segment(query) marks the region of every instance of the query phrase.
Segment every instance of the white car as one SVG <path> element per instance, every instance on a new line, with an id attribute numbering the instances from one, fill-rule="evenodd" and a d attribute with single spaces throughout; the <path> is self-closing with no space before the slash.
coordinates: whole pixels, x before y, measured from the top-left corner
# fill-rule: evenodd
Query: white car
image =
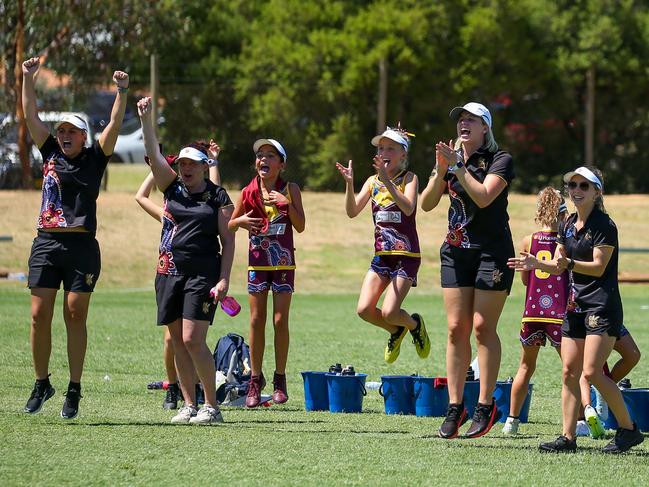
<path id="1" fill-rule="evenodd" d="M 111 162 L 124 163 L 144 163 L 145 149 L 142 130 L 139 119 L 136 117 L 125 121 L 122 126 L 113 151 Z"/>

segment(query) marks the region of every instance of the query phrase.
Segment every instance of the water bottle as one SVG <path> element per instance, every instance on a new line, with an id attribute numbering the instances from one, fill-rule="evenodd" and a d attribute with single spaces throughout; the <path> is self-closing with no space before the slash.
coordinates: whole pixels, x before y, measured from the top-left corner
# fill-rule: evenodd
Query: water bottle
<path id="1" fill-rule="evenodd" d="M 479 380 L 480 376 L 480 372 L 478 359 L 477 355 L 471 363 L 471 368 L 473 369 L 474 373 L 475 380 Z"/>
<path id="2" fill-rule="evenodd" d="M 513 377 L 509 376 L 506 378 L 506 382 L 509 383 L 513 383 Z"/>
<path id="3" fill-rule="evenodd" d="M 342 369 L 341 374 L 342 375 L 355 375 L 355 371 L 353 366 L 351 365 L 347 365 L 346 367 Z"/>
<path id="4" fill-rule="evenodd" d="M 632 387 L 631 382 L 629 378 L 623 378 L 618 384 L 619 389 L 629 389 Z"/>
<path id="5" fill-rule="evenodd" d="M 595 399 L 595 403 L 596 403 L 594 408 L 597 414 L 602 421 L 607 421 L 609 414 L 609 410 L 608 405 L 598 389 L 593 386 L 590 386 L 594 389 Z"/>
<path id="6" fill-rule="evenodd" d="M 240 312 L 241 308 L 240 304 L 236 300 L 236 299 L 230 296 L 227 296 L 221 300 L 220 303 L 222 310 L 230 316 L 233 317 L 237 315 Z"/>
<path id="7" fill-rule="evenodd" d="M 371 381 L 370 382 L 366 382 L 365 385 L 366 390 L 379 390 L 381 386 L 382 383 L 381 382 Z"/>
<path id="8" fill-rule="evenodd" d="M 164 389 L 164 390 L 168 389 L 168 385 L 169 385 L 168 381 L 164 380 L 166 381 L 157 381 L 151 382 L 147 384 L 147 389 L 151 390 L 155 390 Z"/>
<path id="9" fill-rule="evenodd" d="M 467 373 L 466 380 L 467 381 L 474 381 L 475 379 L 475 375 L 472 366 L 469 366 Z"/>
<path id="10" fill-rule="evenodd" d="M 342 370 L 342 365 L 339 363 L 334 364 L 336 365 L 331 365 L 329 369 L 329 372 L 332 373 L 341 374 Z"/>

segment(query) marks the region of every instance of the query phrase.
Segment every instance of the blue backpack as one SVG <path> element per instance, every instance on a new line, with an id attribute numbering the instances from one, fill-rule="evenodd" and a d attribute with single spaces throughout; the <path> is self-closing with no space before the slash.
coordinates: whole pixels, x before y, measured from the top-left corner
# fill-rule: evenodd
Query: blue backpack
<path id="1" fill-rule="evenodd" d="M 220 385 L 217 390 L 217 400 L 222 403 L 227 399 L 230 401 L 236 397 L 240 397 L 246 395 L 248 390 L 248 384 L 251 375 L 250 366 L 250 357 L 249 346 L 245 342 L 243 337 L 234 333 L 230 333 L 218 339 L 213 355 L 217 374 L 220 372 L 227 378 L 226 382 Z"/>

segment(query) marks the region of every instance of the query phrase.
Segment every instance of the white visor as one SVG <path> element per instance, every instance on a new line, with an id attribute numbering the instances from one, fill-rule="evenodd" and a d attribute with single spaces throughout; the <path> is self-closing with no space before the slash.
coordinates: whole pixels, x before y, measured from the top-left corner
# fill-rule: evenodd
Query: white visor
<path id="1" fill-rule="evenodd" d="M 567 183 L 576 175 L 580 175 L 596 186 L 602 191 L 603 185 L 600 179 L 591 170 L 583 166 L 579 167 L 573 171 L 566 173 L 563 177 L 563 182 Z"/>
<path id="2" fill-rule="evenodd" d="M 209 157 L 199 150 L 192 147 L 185 147 L 179 152 L 178 159 L 186 158 L 198 162 L 207 163 Z"/>
<path id="3" fill-rule="evenodd" d="M 86 131 L 88 130 L 87 124 L 86 124 L 85 120 L 77 115 L 71 114 L 66 115 L 59 121 L 55 125 L 55 130 L 59 128 L 63 123 L 68 123 L 79 129 Z"/>
<path id="4" fill-rule="evenodd" d="M 382 138 L 387 138 L 401 145 L 407 153 L 409 147 L 409 143 L 407 139 L 401 134 L 393 129 L 387 128 L 382 134 L 374 136 L 371 140 L 371 145 L 378 147 L 379 143 Z"/>
<path id="5" fill-rule="evenodd" d="M 260 148 L 264 145 L 270 145 L 274 147 L 282 158 L 283 162 L 286 162 L 287 158 L 286 152 L 282 145 L 275 139 L 259 139 L 254 142 L 253 146 L 253 150 L 256 154 Z"/>

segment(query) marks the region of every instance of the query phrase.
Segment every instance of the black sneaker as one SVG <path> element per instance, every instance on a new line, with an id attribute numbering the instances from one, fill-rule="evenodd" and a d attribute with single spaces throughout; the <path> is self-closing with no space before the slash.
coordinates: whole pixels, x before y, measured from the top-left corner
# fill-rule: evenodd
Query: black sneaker
<path id="1" fill-rule="evenodd" d="M 445 420 L 440 427 L 438 433 L 441 438 L 450 439 L 455 438 L 458 434 L 459 429 L 468 419 L 468 415 L 463 403 L 459 404 L 449 404 Z"/>
<path id="2" fill-rule="evenodd" d="M 488 433 L 494 424 L 500 417 L 500 413 L 497 408 L 496 404 L 494 399 L 491 405 L 487 405 L 480 403 L 478 403 L 475 409 L 471 425 L 464 436 L 470 438 L 478 438 Z"/>
<path id="3" fill-rule="evenodd" d="M 65 395 L 66 399 L 65 400 L 61 411 L 60 416 L 65 419 L 74 419 L 78 414 L 79 402 L 82 397 L 79 390 L 71 388 L 69 388 Z"/>
<path id="4" fill-rule="evenodd" d="M 44 403 L 55 394 L 55 390 L 50 384 L 48 379 L 43 380 L 36 380 L 34 387 L 23 411 L 30 414 L 38 413 L 41 410 Z"/>
<path id="5" fill-rule="evenodd" d="M 602 450 L 605 453 L 609 453 L 613 454 L 622 453 L 627 451 L 634 446 L 641 444 L 644 440 L 644 436 L 640 431 L 637 425 L 634 422 L 634 429 L 630 430 L 622 428 L 617 429 L 614 439 L 609 442 Z"/>
<path id="6" fill-rule="evenodd" d="M 163 408 L 167 410 L 177 409 L 179 397 L 180 395 L 179 391 L 179 387 L 177 383 L 170 383 L 168 386 L 163 404 Z"/>
<path id="7" fill-rule="evenodd" d="M 539 444 L 539 452 L 564 453 L 575 453 L 577 448 L 576 439 L 569 440 L 566 436 L 561 435 L 553 441 Z"/>

